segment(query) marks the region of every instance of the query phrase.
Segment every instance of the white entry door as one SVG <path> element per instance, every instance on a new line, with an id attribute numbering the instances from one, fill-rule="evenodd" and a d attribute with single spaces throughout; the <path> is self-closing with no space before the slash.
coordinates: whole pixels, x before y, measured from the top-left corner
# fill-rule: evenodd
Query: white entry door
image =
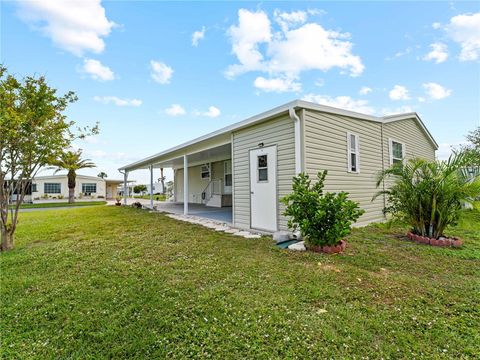
<path id="1" fill-rule="evenodd" d="M 250 150 L 250 164 L 251 218 L 251 228 L 269 231 L 277 231 L 277 202 L 276 179 L 276 166 L 277 162 L 276 155 L 276 145 L 262 148 Z"/>

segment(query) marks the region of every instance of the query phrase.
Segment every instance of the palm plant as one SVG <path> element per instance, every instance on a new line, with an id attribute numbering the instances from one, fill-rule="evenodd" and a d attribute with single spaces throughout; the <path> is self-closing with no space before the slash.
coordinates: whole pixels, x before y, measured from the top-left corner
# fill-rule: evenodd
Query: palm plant
<path id="1" fill-rule="evenodd" d="M 406 222 L 412 226 L 412 231 L 419 235 L 437 238 L 443 235 L 447 226 L 455 224 L 458 219 L 463 203 L 472 203 L 480 194 L 480 178 L 479 173 L 475 176 L 467 175 L 464 170 L 472 161 L 472 154 L 465 152 L 452 154 L 447 161 L 429 161 L 418 158 L 408 160 L 405 164 L 396 164 L 380 173 L 377 180 L 377 188 L 386 180 L 391 180 L 392 184 L 388 189 L 378 192 L 374 197 L 385 194 L 387 198 L 387 204 L 384 211 L 391 214 L 396 218 Z"/>
<path id="2" fill-rule="evenodd" d="M 74 192 L 76 184 L 76 171 L 80 169 L 87 168 L 94 168 L 96 165 L 89 160 L 91 159 L 81 159 L 82 151 L 78 150 L 79 151 L 66 151 L 61 154 L 58 159 L 51 161 L 51 165 L 57 168 L 55 172 L 56 173 L 62 170 L 67 170 L 68 172 L 67 176 L 68 180 L 69 196 L 68 202 L 73 204 L 74 200 Z"/>

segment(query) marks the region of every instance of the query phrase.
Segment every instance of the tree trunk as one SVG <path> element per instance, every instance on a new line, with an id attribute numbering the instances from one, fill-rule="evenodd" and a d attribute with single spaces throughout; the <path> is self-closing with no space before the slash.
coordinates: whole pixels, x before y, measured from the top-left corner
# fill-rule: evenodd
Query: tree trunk
<path id="1" fill-rule="evenodd" d="M 13 241 L 14 235 L 7 230 L 6 229 L 2 229 L 1 232 L 1 251 L 5 251 L 9 250 L 13 248 Z"/>
<path id="2" fill-rule="evenodd" d="M 162 190 L 162 194 L 165 194 L 166 193 L 164 181 L 165 181 L 163 170 L 163 168 L 160 168 L 161 175 L 160 180 L 161 178 Z"/>
<path id="3" fill-rule="evenodd" d="M 74 192 L 75 188 L 69 188 L 69 195 L 68 202 L 70 203 L 74 203 L 75 199 L 74 198 Z"/>

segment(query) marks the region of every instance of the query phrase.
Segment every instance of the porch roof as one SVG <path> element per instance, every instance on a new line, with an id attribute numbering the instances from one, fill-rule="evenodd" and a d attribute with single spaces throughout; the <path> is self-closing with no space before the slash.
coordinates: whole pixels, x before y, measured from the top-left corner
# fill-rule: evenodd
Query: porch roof
<path id="1" fill-rule="evenodd" d="M 209 152 L 220 152 L 226 150 L 222 147 L 231 143 L 231 134 L 235 131 L 269 120 L 284 113 L 288 113 L 290 108 L 297 109 L 308 109 L 352 117 L 363 120 L 383 123 L 410 118 L 414 118 L 418 122 L 425 133 L 437 149 L 438 145 L 433 138 L 419 117 L 416 113 L 408 113 L 385 117 L 379 117 L 317 104 L 301 100 L 295 100 L 259 114 L 202 136 L 187 142 L 119 168 L 120 171 L 130 171 L 140 169 L 145 169 L 152 165 L 155 167 L 181 167 L 183 164 L 183 155 L 187 155 L 194 161 L 196 156 L 200 159 L 205 159 Z"/>

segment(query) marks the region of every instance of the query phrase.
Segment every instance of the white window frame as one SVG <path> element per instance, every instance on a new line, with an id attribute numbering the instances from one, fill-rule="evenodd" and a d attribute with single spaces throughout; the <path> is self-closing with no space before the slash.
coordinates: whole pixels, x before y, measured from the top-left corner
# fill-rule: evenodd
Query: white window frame
<path id="1" fill-rule="evenodd" d="M 406 144 L 400 141 L 390 138 L 389 139 L 389 153 L 390 165 L 392 165 L 394 164 L 393 149 L 393 144 L 394 142 L 402 145 L 402 158 L 401 160 L 403 164 L 405 161 L 406 148 Z"/>
<path id="2" fill-rule="evenodd" d="M 356 133 L 347 132 L 347 171 L 350 173 L 360 173 L 360 150 L 359 139 L 359 135 L 355 134 Z M 356 170 L 352 170 L 351 154 L 353 153 L 356 154 Z M 355 149 L 352 149 L 351 142 L 351 136 L 355 136 Z"/>
<path id="3" fill-rule="evenodd" d="M 57 183 L 45 182 L 44 185 L 44 194 L 61 194 L 62 192 L 62 188 L 61 183 Z M 51 190 L 52 185 L 58 186 L 59 191 L 52 192 Z M 48 188 L 50 189 L 47 189 Z"/>
<path id="4" fill-rule="evenodd" d="M 96 194 L 97 192 L 97 183 L 82 183 L 82 193 L 85 194 Z M 86 188 L 89 187 L 94 187 L 95 189 L 95 191 L 85 191 L 87 190 Z"/>
<path id="5" fill-rule="evenodd" d="M 200 166 L 200 178 L 203 180 L 208 179 L 206 180 L 210 180 L 211 176 L 211 163 L 206 163 L 201 165 Z M 208 169 L 208 177 L 203 177 L 203 174 L 207 172 L 203 171 L 203 167 L 207 167 Z"/>

